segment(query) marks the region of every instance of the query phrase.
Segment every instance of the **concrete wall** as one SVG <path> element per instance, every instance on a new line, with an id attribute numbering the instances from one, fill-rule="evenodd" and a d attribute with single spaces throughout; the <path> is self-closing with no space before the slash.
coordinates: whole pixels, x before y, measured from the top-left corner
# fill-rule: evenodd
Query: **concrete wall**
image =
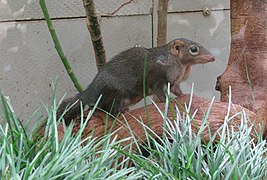
<path id="1" fill-rule="evenodd" d="M 10 97 L 15 110 L 21 119 L 27 119 L 40 105 L 41 111 L 44 110 L 41 102 L 50 103 L 52 92 L 51 83 L 57 76 L 57 91 L 58 97 L 62 97 L 63 94 L 67 92 L 67 97 L 73 96 L 77 92 L 73 86 L 56 52 L 40 8 L 38 1 L 20 0 L 22 1 L 6 0 L 0 2 L 0 86 L 5 95 Z M 216 57 L 216 62 L 210 64 L 195 66 L 189 80 L 182 84 L 182 88 L 184 92 L 190 92 L 192 82 L 195 83 L 194 91 L 197 95 L 209 98 L 215 96 L 219 99 L 219 94 L 214 89 L 217 76 L 221 74 L 225 69 L 229 53 L 230 41 L 230 10 L 229 0 L 225 1 L 213 0 L 191 0 L 187 1 L 179 0 L 169 0 L 168 29 L 168 41 L 178 37 L 185 37 L 199 42 L 209 49 Z M 157 18 L 157 0 L 133 0 L 124 6 L 112 17 L 108 17 L 108 15 L 129 0 L 96 0 L 97 12 L 102 15 L 101 21 L 101 25 L 104 42 L 108 59 L 120 52 L 137 44 L 147 47 L 151 47 L 156 44 Z M 85 24 L 85 19 L 82 1 L 70 0 L 64 0 L 52 1 L 47 0 L 47 4 L 50 15 L 54 19 L 53 22 L 62 46 L 79 80 L 85 87 L 91 82 L 97 72 L 90 37 Z M 203 16 L 201 10 L 205 5 L 209 5 L 212 11 L 210 16 Z"/>

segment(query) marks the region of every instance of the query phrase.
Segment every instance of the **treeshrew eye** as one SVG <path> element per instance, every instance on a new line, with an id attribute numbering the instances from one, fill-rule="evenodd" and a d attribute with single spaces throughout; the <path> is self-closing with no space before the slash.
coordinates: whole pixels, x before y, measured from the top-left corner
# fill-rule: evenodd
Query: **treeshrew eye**
<path id="1" fill-rule="evenodd" d="M 197 46 L 193 45 L 191 46 L 189 51 L 191 55 L 197 55 L 199 52 L 199 48 Z"/>

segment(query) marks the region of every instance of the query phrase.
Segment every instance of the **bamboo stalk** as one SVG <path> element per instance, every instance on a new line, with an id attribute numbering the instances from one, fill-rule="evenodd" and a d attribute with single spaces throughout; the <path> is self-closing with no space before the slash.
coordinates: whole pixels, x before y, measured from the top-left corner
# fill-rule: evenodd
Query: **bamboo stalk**
<path id="1" fill-rule="evenodd" d="M 73 83 L 76 89 L 80 92 L 84 91 L 76 76 L 74 73 L 70 64 L 64 53 L 58 38 L 55 30 L 48 12 L 47 7 L 45 1 L 46 0 L 39 0 L 39 3 L 41 7 L 43 13 L 50 33 L 55 46 L 55 48 L 65 68 Z"/>
<path id="2" fill-rule="evenodd" d="M 91 39 L 94 49 L 96 64 L 98 69 L 104 64 L 106 63 L 106 55 L 103 43 L 100 27 L 98 20 L 96 11 L 95 4 L 94 0 L 83 0 L 83 4 L 85 9 L 87 20 L 87 27 L 90 33 L 91 37 Z"/>

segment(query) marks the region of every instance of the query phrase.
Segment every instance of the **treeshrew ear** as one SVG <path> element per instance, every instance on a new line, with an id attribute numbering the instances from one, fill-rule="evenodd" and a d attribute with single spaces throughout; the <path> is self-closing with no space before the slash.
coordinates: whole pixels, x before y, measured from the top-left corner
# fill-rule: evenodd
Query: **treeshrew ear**
<path id="1" fill-rule="evenodd" d="M 180 47 L 183 46 L 184 43 L 183 42 L 179 40 L 175 40 L 174 42 L 171 50 L 173 55 L 176 56 L 178 56 L 180 53 Z"/>

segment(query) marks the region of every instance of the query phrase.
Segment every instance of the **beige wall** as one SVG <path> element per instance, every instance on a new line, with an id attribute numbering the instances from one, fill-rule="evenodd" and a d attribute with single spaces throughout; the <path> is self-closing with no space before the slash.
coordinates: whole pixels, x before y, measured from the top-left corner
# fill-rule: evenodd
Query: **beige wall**
<path id="1" fill-rule="evenodd" d="M 68 97 L 73 95 L 76 91 L 67 75 L 61 62 L 55 50 L 40 8 L 38 1 L 20 0 L 22 1 L 7 0 L 5 1 L 0 1 L 0 86 L 5 95 L 10 97 L 17 115 L 23 119 L 28 118 L 39 105 L 43 111 L 42 102 L 49 104 L 51 99 L 52 92 L 51 81 L 57 77 L 58 81 L 57 92 L 59 98 L 66 92 Z M 178 37 L 184 37 L 192 39 L 199 42 L 209 49 L 216 57 L 216 62 L 211 64 L 195 66 L 189 80 L 182 84 L 182 88 L 185 93 L 190 91 L 192 82 L 196 83 L 194 91 L 197 95 L 209 98 L 213 96 L 219 97 L 219 94 L 214 89 L 217 76 L 221 74 L 226 66 L 227 60 L 229 54 L 230 36 L 230 18 L 229 1 L 209 0 L 169 0 L 168 29 L 168 41 Z M 131 3 L 126 5 L 118 11 L 115 17 L 101 17 L 101 25 L 106 52 L 109 59 L 116 54 L 137 44 L 142 46 L 149 47 L 156 43 L 157 13 L 157 0 L 133 0 Z M 85 25 L 84 10 L 82 5 L 82 1 L 70 0 L 61 0 L 55 1 L 47 0 L 48 9 L 51 17 L 56 18 L 53 22 L 65 53 L 73 67 L 74 70 L 82 84 L 86 86 L 90 83 L 96 73 L 95 62 L 89 35 Z M 98 14 L 105 15 L 112 12 L 122 4 L 129 0 L 96 0 Z M 206 17 L 202 14 L 201 10 L 205 5 L 209 5 L 212 9 L 211 15 Z"/>

